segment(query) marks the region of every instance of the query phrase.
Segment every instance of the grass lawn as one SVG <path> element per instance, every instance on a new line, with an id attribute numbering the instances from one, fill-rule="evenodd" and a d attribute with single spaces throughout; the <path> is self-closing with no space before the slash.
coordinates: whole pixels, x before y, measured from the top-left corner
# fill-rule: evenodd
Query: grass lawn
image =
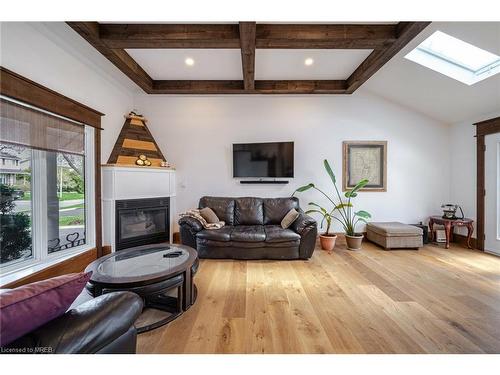
<path id="1" fill-rule="evenodd" d="M 63 192 L 62 195 L 59 200 L 61 201 L 72 200 L 80 199 L 84 199 L 84 194 L 73 192 Z M 21 199 L 22 200 L 31 200 L 31 194 L 28 190 Z"/>
<path id="2" fill-rule="evenodd" d="M 85 220 L 83 216 L 83 215 L 79 216 L 70 216 L 60 217 L 59 220 L 59 225 L 62 226 L 81 225 L 85 224 Z"/>

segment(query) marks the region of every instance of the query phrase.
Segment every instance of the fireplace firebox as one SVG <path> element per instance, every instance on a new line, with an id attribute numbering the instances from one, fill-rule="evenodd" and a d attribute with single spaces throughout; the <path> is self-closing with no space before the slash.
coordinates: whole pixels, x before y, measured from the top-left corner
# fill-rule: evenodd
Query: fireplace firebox
<path id="1" fill-rule="evenodd" d="M 115 205 L 116 209 L 116 250 L 121 250 L 132 247 L 163 242 L 168 242 L 170 234 L 169 212 L 170 208 L 170 198 L 166 197 L 164 198 L 132 199 L 124 200 L 117 200 Z"/>

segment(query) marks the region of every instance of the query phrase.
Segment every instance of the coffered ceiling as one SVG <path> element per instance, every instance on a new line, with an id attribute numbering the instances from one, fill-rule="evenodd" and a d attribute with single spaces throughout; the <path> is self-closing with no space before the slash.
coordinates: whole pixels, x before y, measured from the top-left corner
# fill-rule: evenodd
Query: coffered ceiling
<path id="1" fill-rule="evenodd" d="M 94 22 L 68 22 L 69 25 L 148 94 L 350 94 L 356 90 L 427 26 L 429 22 L 406 22 L 381 24 L 262 24 L 251 22 L 241 22 L 237 24 L 106 24 Z"/>

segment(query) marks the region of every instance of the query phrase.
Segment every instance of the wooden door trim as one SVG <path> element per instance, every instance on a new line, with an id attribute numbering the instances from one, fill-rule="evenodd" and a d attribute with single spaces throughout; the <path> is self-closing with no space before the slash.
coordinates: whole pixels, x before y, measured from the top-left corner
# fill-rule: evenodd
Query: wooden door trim
<path id="1" fill-rule="evenodd" d="M 476 126 L 477 177 L 476 196 L 476 218 L 477 224 L 476 228 L 477 246 L 478 249 L 484 251 L 485 231 L 485 193 L 486 195 L 485 186 L 485 153 L 486 149 L 485 144 L 485 136 L 489 134 L 500 133 L 500 117 L 493 118 L 473 124 Z"/>

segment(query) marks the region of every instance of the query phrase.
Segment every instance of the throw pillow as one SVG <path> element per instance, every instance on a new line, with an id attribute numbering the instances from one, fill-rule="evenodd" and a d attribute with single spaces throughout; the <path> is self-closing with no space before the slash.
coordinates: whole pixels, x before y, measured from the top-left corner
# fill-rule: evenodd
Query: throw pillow
<path id="1" fill-rule="evenodd" d="M 10 290 L 8 290 L 0 294 L 0 346 L 4 346 L 8 344 L 65 313 L 73 302 L 82 291 L 91 276 L 91 272 L 87 273 L 77 273 L 60 276 L 45 280 L 32 283 Z"/>
<path id="2" fill-rule="evenodd" d="M 207 207 L 204 208 L 200 210 L 200 215 L 210 224 L 219 222 L 219 219 L 215 213 L 211 208 Z"/>
<path id="3" fill-rule="evenodd" d="M 282 220 L 281 223 L 281 227 L 284 229 L 286 229 L 296 221 L 300 215 L 294 208 L 291 208 Z"/>

